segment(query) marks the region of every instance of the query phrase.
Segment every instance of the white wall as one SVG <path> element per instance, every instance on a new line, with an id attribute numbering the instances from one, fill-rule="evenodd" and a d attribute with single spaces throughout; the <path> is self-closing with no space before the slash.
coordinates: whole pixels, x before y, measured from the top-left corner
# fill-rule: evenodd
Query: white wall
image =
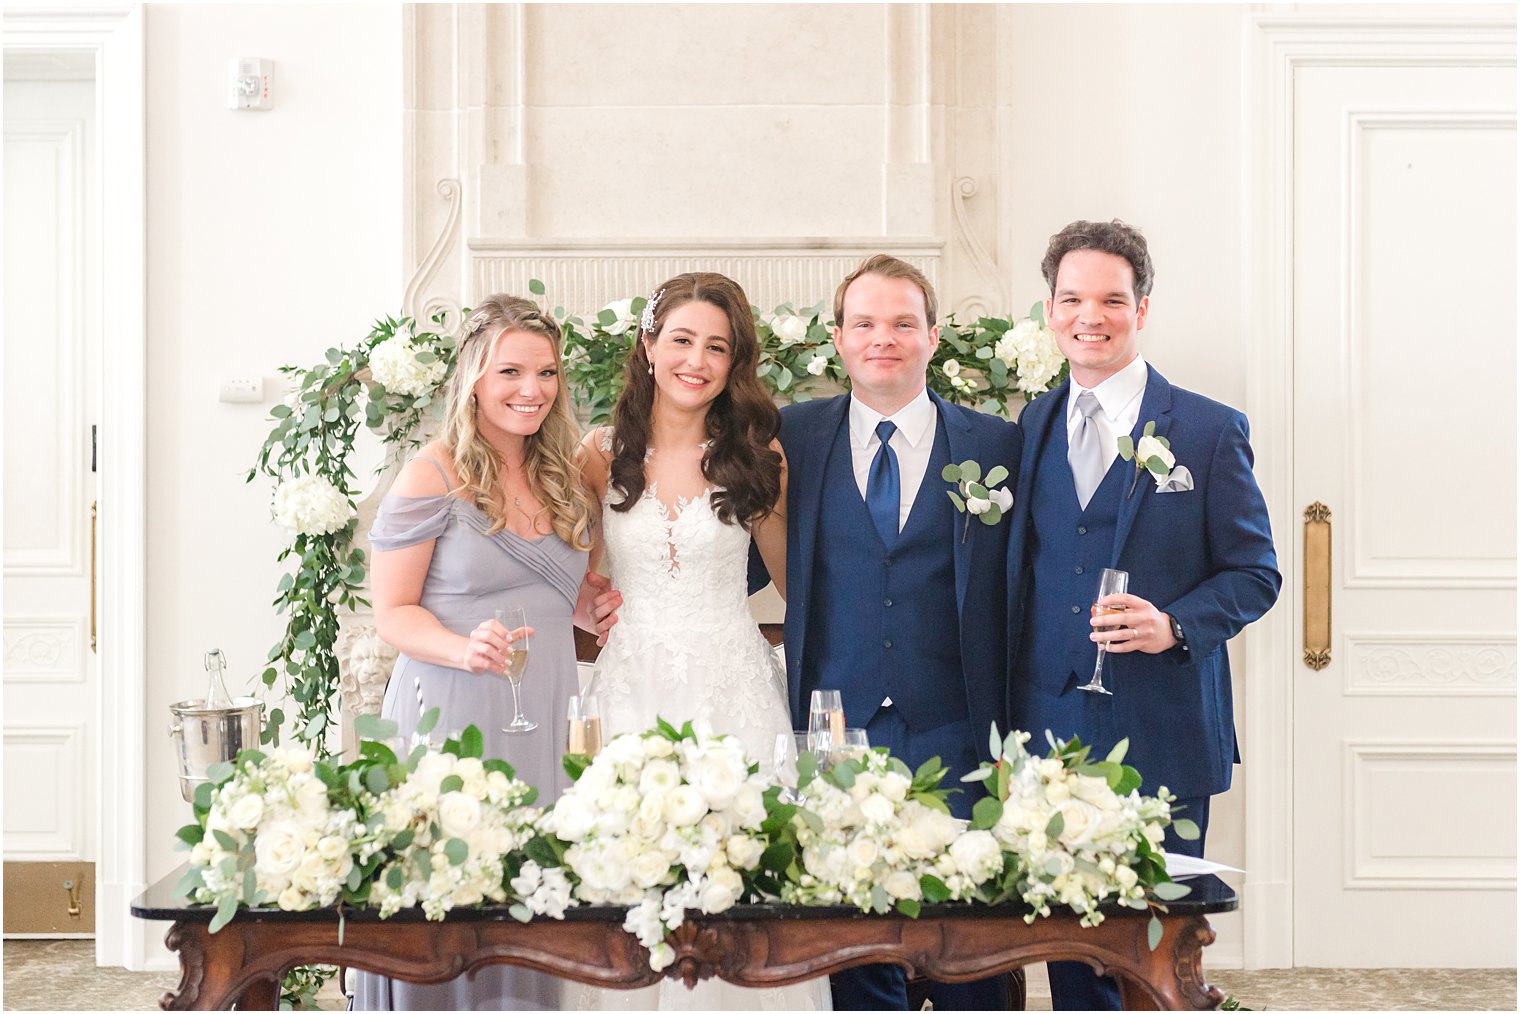
<path id="1" fill-rule="evenodd" d="M 255 680 L 284 625 L 270 606 L 280 571 L 274 561 L 283 539 L 269 519 L 267 483 L 242 481 L 268 429 L 267 406 L 282 393 L 274 370 L 283 363 L 315 364 L 328 346 L 362 338 L 371 320 L 398 307 L 401 299 L 401 14 L 398 5 L 153 6 L 147 8 L 148 475 L 147 876 L 157 880 L 184 858 L 172 850 L 172 831 L 191 816 L 178 791 L 170 742 L 164 734 L 170 703 L 204 693 L 203 651 L 221 646 L 237 684 Z M 274 60 L 274 110 L 242 113 L 225 108 L 228 63 L 241 55 Z M 271 400 L 262 406 L 218 402 L 219 383 L 234 377 L 263 377 Z"/>

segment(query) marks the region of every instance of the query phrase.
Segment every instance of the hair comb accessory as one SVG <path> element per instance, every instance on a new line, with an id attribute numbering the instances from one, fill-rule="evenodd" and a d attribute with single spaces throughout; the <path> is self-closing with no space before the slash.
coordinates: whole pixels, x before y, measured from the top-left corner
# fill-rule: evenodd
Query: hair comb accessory
<path id="1" fill-rule="evenodd" d="M 651 334 L 655 331 L 655 310 L 666 289 L 662 289 L 646 303 L 640 318 L 640 326 L 642 333 Z"/>

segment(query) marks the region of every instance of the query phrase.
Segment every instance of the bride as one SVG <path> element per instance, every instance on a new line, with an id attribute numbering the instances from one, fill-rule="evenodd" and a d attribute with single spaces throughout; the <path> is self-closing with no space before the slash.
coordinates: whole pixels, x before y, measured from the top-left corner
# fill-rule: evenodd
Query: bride
<path id="1" fill-rule="evenodd" d="M 653 729 L 657 715 L 676 725 L 704 719 L 715 731 L 736 736 L 754 761 L 770 759 L 776 735 L 792 731 L 781 669 L 747 608 L 746 566 L 752 536 L 779 590 L 785 587 L 785 463 L 778 440 L 779 414 L 755 375 L 760 355 L 749 300 L 738 284 L 718 273 L 679 274 L 657 289 L 646 306 L 611 426 L 592 431 L 584 441 L 584 477 L 603 509 L 592 561 L 605 551 L 622 605 L 592 676 L 609 735 Z M 570 1001 L 578 1009 L 828 1009 L 827 979 L 772 989 L 747 989 L 712 978 L 691 990 L 672 980 L 632 992 L 573 986 Z"/>

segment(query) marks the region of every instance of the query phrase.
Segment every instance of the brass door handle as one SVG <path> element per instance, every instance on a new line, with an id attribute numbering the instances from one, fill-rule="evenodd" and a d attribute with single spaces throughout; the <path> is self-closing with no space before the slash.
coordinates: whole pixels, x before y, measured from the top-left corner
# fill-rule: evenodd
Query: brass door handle
<path id="1" fill-rule="evenodd" d="M 1303 563 L 1304 584 L 1303 661 L 1311 669 L 1317 671 L 1327 667 L 1331 660 L 1331 510 L 1318 500 L 1304 510 L 1304 540 Z"/>
<path id="2" fill-rule="evenodd" d="M 98 545 L 98 500 L 92 502 L 90 510 L 90 583 L 89 587 L 90 607 L 90 647 L 92 652 L 98 652 L 97 603 Z"/>

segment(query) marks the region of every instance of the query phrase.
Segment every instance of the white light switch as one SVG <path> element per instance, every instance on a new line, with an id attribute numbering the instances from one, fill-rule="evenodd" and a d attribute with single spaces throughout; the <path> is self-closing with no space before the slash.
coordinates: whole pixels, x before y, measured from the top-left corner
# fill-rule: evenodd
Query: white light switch
<path id="1" fill-rule="evenodd" d="M 222 381 L 219 401 L 229 403 L 261 403 L 264 399 L 263 382 L 262 378 L 241 378 Z"/>
<path id="2" fill-rule="evenodd" d="M 273 61 L 263 58 L 235 58 L 230 62 L 228 102 L 229 108 L 237 110 L 269 110 L 273 107 L 272 93 Z"/>

